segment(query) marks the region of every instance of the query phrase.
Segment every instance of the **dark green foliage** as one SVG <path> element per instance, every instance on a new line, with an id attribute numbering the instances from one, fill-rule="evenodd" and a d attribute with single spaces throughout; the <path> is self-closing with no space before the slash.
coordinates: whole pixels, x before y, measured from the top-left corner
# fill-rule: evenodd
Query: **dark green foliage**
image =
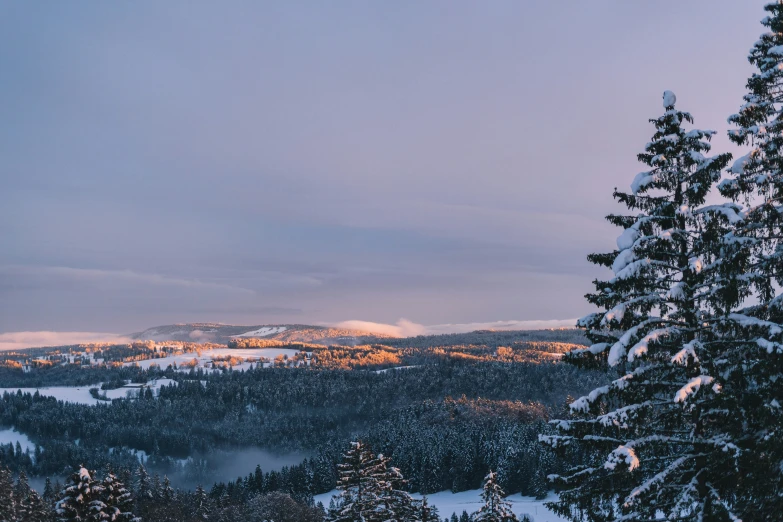
<path id="1" fill-rule="evenodd" d="M 381 455 L 376 455 L 363 442 L 353 442 L 338 466 L 339 477 L 337 484 L 340 494 L 330 508 L 327 517 L 329 522 L 381 522 L 391 520 L 402 522 L 414 522 L 421 519 L 422 511 L 421 502 L 415 501 L 402 489 L 405 485 L 402 475 L 398 469 L 391 467 L 389 459 Z"/>
<path id="2" fill-rule="evenodd" d="M 559 501 L 551 506 L 560 514 L 576 521 L 606 522 L 615 520 L 642 521 L 663 517 L 723 522 L 737 514 L 736 496 L 743 466 L 741 407 L 737 400 L 752 383 L 732 371 L 743 354 L 757 352 L 756 334 L 779 335 L 780 329 L 736 312 L 737 308 L 754 289 L 764 289 L 757 276 L 744 273 L 752 257 L 743 242 L 734 239 L 732 226 L 738 222 L 740 207 L 731 203 L 705 207 L 705 196 L 729 160 L 728 154 L 705 158 L 712 132 L 682 128 L 692 117 L 674 108 L 674 94 L 664 93 L 665 115 L 653 121 L 657 131 L 638 159 L 651 169 L 637 175 L 630 194 L 615 190 L 615 198 L 626 206 L 632 215 L 610 216 L 609 220 L 625 229 L 618 239 L 618 251 L 605 256 L 591 256 L 591 261 L 612 266 L 614 278 L 595 282 L 596 290 L 586 298 L 604 311 L 580 319 L 594 345 L 571 353 L 567 359 L 577 364 L 608 364 L 618 369 L 618 379 L 571 403 L 572 418 L 554 422 L 562 435 L 541 437 L 555 448 L 583 447 L 588 461 L 555 478 L 563 490 Z"/>
<path id="3" fill-rule="evenodd" d="M 488 466 L 504 470 L 503 484 L 507 489 L 537 495 L 539 490 L 530 485 L 530 474 L 515 473 L 515 466 L 533 467 L 548 457 L 532 442 L 541 422 L 548 414 L 547 407 L 532 400 L 559 407 L 569 393 L 585 392 L 599 382 L 601 373 L 582 373 L 566 365 L 551 362 L 535 363 L 478 362 L 446 359 L 418 368 L 380 373 L 369 372 L 271 368 L 213 374 L 170 373 L 179 385 L 161 388 L 160 398 L 115 402 L 97 406 L 65 404 L 41 395 L 4 394 L 0 403 L 0 425 L 12 425 L 41 444 L 43 450 L 35 460 L 14 448 L 0 446 L 0 460 L 15 471 L 23 470 L 35 476 L 62 475 L 72 461 L 90 462 L 100 468 L 109 464 L 115 469 L 137 469 L 137 454 L 124 448 L 143 450 L 150 456 L 147 465 L 172 477 L 176 484 L 194 485 L 215 481 L 209 462 L 196 457 L 183 468 L 175 459 L 209 454 L 222 447 L 260 446 L 281 452 L 303 450 L 314 453 L 316 458 L 301 472 L 311 474 L 310 495 L 333 489 L 335 482 L 334 466 L 352 434 L 360 433 L 394 459 L 417 491 L 430 492 L 446 489 L 462 490 L 478 487 Z M 477 440 L 503 440 L 497 445 L 477 445 Z M 475 399 L 450 400 L 443 397 L 464 395 Z M 286 490 L 302 500 L 302 490 Z M 409 444 L 414 434 L 418 446 Z M 279 480 L 279 474 L 272 474 L 270 480 Z M 557 471 L 546 466 L 545 474 Z"/>
<path id="4" fill-rule="evenodd" d="M 496 473 L 490 471 L 484 479 L 483 491 L 481 497 L 485 504 L 475 513 L 471 517 L 471 522 L 518 522 L 518 519 L 511 509 L 510 503 L 504 500 L 505 494 L 498 483 Z"/>

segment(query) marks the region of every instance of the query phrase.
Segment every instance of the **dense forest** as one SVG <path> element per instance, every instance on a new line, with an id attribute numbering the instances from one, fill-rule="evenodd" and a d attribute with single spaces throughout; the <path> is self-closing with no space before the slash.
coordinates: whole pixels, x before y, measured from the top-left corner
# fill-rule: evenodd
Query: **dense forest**
<path id="1" fill-rule="evenodd" d="M 29 436 L 37 447 L 31 452 L 12 445 L 0 446 L 0 460 L 14 472 L 24 471 L 29 476 L 65 477 L 77 461 L 101 470 L 104 466 L 130 470 L 137 466 L 140 450 L 150 471 L 168 475 L 177 486 L 187 488 L 213 483 L 215 462 L 207 456 L 218 450 L 237 451 L 255 447 L 278 453 L 303 455 L 300 464 L 260 472 L 279 489 L 306 503 L 308 496 L 332 490 L 337 482 L 337 464 L 348 442 L 359 438 L 394 461 L 407 478 L 406 489 L 427 493 L 445 490 L 460 491 L 479 487 L 489 468 L 497 470 L 499 482 L 507 491 L 542 496 L 548 491 L 546 475 L 560 470 L 566 461 L 536 442 L 552 413 L 561 413 L 567 401 L 602 382 L 602 372 L 584 372 L 559 362 L 559 354 L 574 346 L 552 341 L 515 340 L 511 334 L 491 332 L 455 339 L 488 342 L 447 345 L 455 337 L 415 338 L 409 347 L 378 345 L 319 347 L 286 359 L 286 364 L 256 364 L 242 370 L 206 371 L 202 368 L 149 367 L 115 364 L 120 353 L 135 361 L 143 352 L 143 346 L 101 347 L 99 354 L 114 354 L 99 364 L 82 364 L 84 354 L 56 364 L 30 364 L 33 359 L 47 358 L 47 353 L 12 353 L 0 370 L 2 382 L 28 389 L 48 385 L 73 385 L 109 388 L 128 382 L 142 383 L 166 376 L 172 382 L 156 391 L 144 389 L 135 400 L 118 399 L 94 405 L 67 403 L 39 393 L 4 393 L 0 402 L 0 425 L 13 427 Z M 167 355 L 156 346 L 146 346 L 153 356 Z M 386 371 L 391 365 L 404 367 Z"/>

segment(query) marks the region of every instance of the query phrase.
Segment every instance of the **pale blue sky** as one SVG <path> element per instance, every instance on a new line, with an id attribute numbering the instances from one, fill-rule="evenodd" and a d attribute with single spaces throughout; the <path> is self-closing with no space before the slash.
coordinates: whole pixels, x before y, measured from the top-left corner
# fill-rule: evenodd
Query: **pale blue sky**
<path id="1" fill-rule="evenodd" d="M 125 332 L 176 321 L 252 323 L 366 321 L 393 322 L 402 317 L 423 324 L 570 318 L 592 311 L 582 298 L 598 272 L 584 260 L 587 252 L 612 249 L 617 232 L 602 217 L 616 208 L 610 196 L 614 185 L 626 187 L 641 168 L 634 159 L 653 132 L 647 119 L 660 114 L 663 89 L 677 93 L 679 108 L 693 112 L 698 127 L 717 129 L 716 151 L 737 151 L 725 138 L 726 117 L 739 107 L 748 73 L 747 52 L 760 33 L 763 1 L 443 1 L 375 2 L 2 2 L 0 13 L 0 332 L 51 329 Z"/>

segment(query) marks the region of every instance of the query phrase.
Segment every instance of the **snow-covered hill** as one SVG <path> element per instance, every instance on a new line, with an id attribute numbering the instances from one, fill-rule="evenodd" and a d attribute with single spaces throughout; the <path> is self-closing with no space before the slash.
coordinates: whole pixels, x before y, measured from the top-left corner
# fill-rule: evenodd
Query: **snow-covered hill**
<path id="1" fill-rule="evenodd" d="M 389 336 L 376 334 L 359 330 L 308 325 L 287 324 L 283 325 L 229 325 L 218 323 L 188 323 L 186 324 L 162 325 L 129 335 L 130 339 L 141 340 L 164 341 L 177 341 L 227 343 L 233 339 L 242 339 L 259 338 L 267 340 L 276 340 L 288 342 L 302 342 L 326 344 L 354 344 L 367 338 L 388 338 Z"/>

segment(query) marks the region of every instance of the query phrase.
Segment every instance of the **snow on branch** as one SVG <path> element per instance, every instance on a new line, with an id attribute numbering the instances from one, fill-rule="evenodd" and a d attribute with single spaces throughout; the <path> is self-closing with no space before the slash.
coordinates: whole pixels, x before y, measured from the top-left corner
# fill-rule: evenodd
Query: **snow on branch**
<path id="1" fill-rule="evenodd" d="M 654 486 L 660 483 L 664 483 L 667 477 L 674 471 L 691 458 L 690 454 L 677 459 L 663 470 L 644 482 L 633 490 L 631 492 L 626 498 L 624 505 L 627 507 L 631 505 L 638 500 L 638 497 L 647 492 Z"/>
<path id="2" fill-rule="evenodd" d="M 657 340 L 660 338 L 669 336 L 669 335 L 678 331 L 676 328 L 665 327 L 667 328 L 657 329 L 649 333 L 633 346 L 628 353 L 627 358 L 628 362 L 633 362 L 635 358 L 642 356 L 648 352 L 649 343 Z"/>
<path id="3" fill-rule="evenodd" d="M 762 327 L 767 329 L 772 336 L 783 332 L 780 326 L 772 322 L 762 320 L 742 314 L 736 313 L 728 314 L 728 319 L 734 321 L 740 325 L 746 327 Z"/>
<path id="4" fill-rule="evenodd" d="M 783 354 L 783 345 L 761 338 L 760 338 L 755 341 L 760 347 L 765 349 L 770 354 L 776 353 L 779 354 Z"/>
<path id="5" fill-rule="evenodd" d="M 693 378 L 677 392 L 674 398 L 674 403 L 681 403 L 686 401 L 688 397 L 698 392 L 701 386 L 705 386 L 710 384 L 714 381 L 713 377 L 706 375 L 701 375 Z"/>
<path id="6" fill-rule="evenodd" d="M 608 362 L 610 366 L 616 366 L 625 354 L 631 339 L 638 333 L 640 329 L 657 322 L 661 319 L 657 318 L 650 318 L 627 330 L 611 348 L 608 357 Z"/>
<path id="7" fill-rule="evenodd" d="M 599 416 L 596 420 L 601 424 L 608 427 L 615 426 L 622 428 L 628 428 L 627 422 L 632 414 L 641 409 L 655 405 L 654 401 L 645 401 L 645 402 L 622 407 L 603 415 Z"/>
<path id="8" fill-rule="evenodd" d="M 699 360 L 695 350 L 703 346 L 696 339 L 690 342 L 685 344 L 682 349 L 671 358 L 671 363 L 683 366 L 687 366 L 689 361 L 698 362 Z"/>
<path id="9" fill-rule="evenodd" d="M 633 372 L 632 374 L 628 374 L 614 381 L 608 385 L 597 388 L 593 390 L 587 395 L 580 398 L 572 402 L 569 406 L 571 410 L 578 411 L 587 412 L 590 405 L 602 396 L 608 394 L 612 389 L 619 390 L 625 389 L 628 386 L 629 382 L 634 376 Z"/>
<path id="10" fill-rule="evenodd" d="M 632 471 L 640 466 L 640 462 L 634 450 L 626 446 L 621 445 L 611 452 L 604 465 L 604 468 L 608 470 L 615 470 L 618 465 L 623 463 L 627 465 L 628 471 Z"/>
<path id="11" fill-rule="evenodd" d="M 703 207 L 697 210 L 696 213 L 719 213 L 725 216 L 731 224 L 736 224 L 742 221 L 745 217 L 738 205 L 727 203 L 728 204 L 716 205 L 711 205 Z"/>

